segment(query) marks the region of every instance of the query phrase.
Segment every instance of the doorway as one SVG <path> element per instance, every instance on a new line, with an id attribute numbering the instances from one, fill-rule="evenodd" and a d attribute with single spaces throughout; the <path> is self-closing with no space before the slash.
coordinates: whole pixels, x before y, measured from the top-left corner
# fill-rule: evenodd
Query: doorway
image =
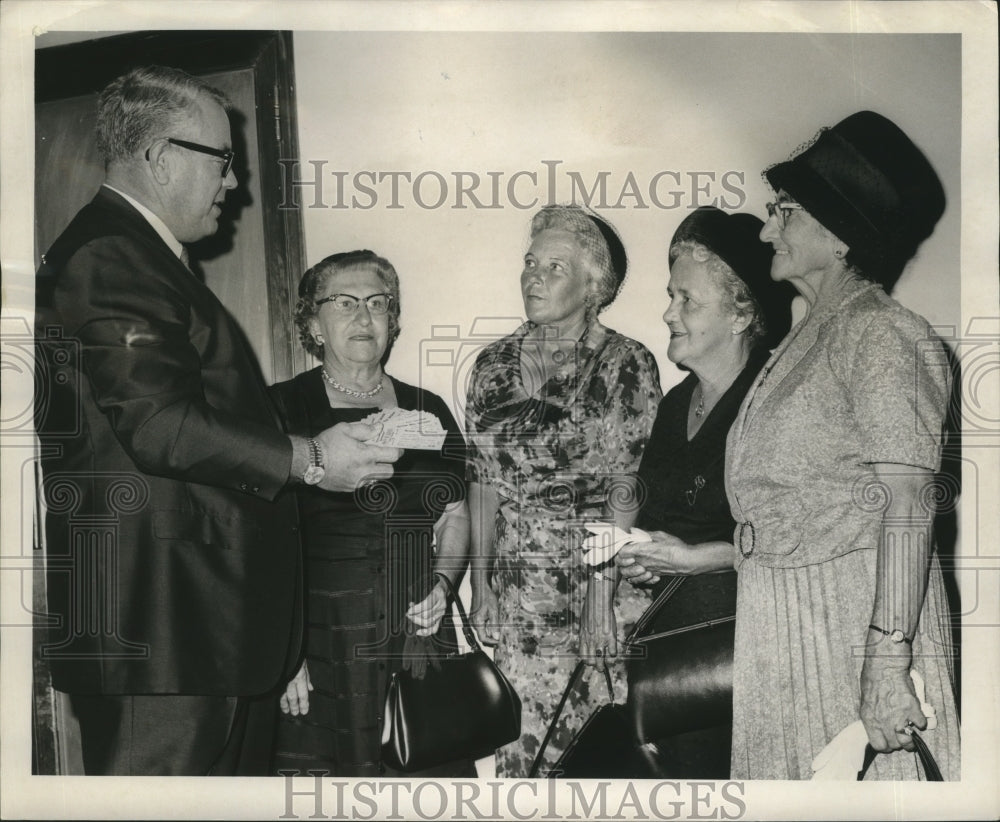
<path id="1" fill-rule="evenodd" d="M 126 34 L 36 50 L 35 75 L 35 258 L 38 265 L 41 255 L 95 193 L 104 177 L 94 140 L 97 94 L 107 83 L 133 67 L 154 64 L 173 66 L 198 76 L 227 93 L 234 106 L 230 114 L 238 187 L 227 199 L 228 214 L 221 220 L 219 233 L 191 247 L 192 269 L 207 283 L 240 324 L 268 383 L 287 379 L 304 369 L 307 360 L 292 323 L 297 281 L 305 267 L 300 211 L 280 209 L 282 177 L 279 159 L 298 158 L 292 41 L 291 32 L 175 31 Z M 47 640 L 44 571 L 36 561 L 33 586 L 35 630 L 32 769 L 35 774 L 82 774 L 79 733 L 67 699 L 52 689 L 48 669 L 37 650 Z M 43 546 L 36 545 L 37 556 L 43 554 Z"/>

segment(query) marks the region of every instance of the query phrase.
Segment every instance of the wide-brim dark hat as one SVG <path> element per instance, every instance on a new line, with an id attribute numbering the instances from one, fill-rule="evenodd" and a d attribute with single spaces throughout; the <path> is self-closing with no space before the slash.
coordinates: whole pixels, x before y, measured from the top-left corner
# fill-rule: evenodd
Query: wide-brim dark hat
<path id="1" fill-rule="evenodd" d="M 812 145 L 790 160 L 772 166 L 763 173 L 775 191 L 782 189 L 849 247 L 866 275 L 883 284 L 889 291 L 915 250 L 931 233 L 945 208 L 945 196 L 940 180 L 923 153 L 895 123 L 873 111 L 861 111 L 820 132 Z"/>
<path id="2" fill-rule="evenodd" d="M 743 280 L 761 308 L 768 327 L 764 342 L 770 347 L 786 335 L 791 325 L 790 303 L 796 291 L 786 283 L 776 283 L 770 276 L 773 249 L 771 245 L 760 240 L 760 233 L 764 225 L 762 219 L 747 213 L 729 213 L 712 206 L 702 206 L 686 217 L 675 231 L 670 245 L 686 240 L 697 242 L 711 251 L 730 267 L 736 276 Z"/>

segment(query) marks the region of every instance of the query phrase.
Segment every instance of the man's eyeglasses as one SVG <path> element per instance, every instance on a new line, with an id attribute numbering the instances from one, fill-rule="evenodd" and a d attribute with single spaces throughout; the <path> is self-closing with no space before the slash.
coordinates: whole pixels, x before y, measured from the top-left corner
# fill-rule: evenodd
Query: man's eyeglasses
<path id="1" fill-rule="evenodd" d="M 219 149 L 188 141 L 168 137 L 164 138 L 167 142 L 189 150 L 209 155 L 221 159 L 223 162 L 221 172 L 223 178 L 227 177 L 232 167 L 235 156 L 235 153 L 231 150 L 227 150 Z M 149 148 L 147 148 L 144 159 L 149 160 Z"/>
<path id="2" fill-rule="evenodd" d="M 778 225 L 779 229 L 784 229 L 787 224 L 787 211 L 798 210 L 802 209 L 801 204 L 795 202 L 785 201 L 769 202 L 766 206 L 769 217 L 774 216 Z"/>
<path id="3" fill-rule="evenodd" d="M 347 294 L 334 294 L 316 301 L 317 309 L 325 303 L 331 303 L 338 314 L 351 315 L 356 312 L 363 301 L 371 315 L 385 315 L 392 306 L 393 299 L 392 295 L 385 293 L 371 294 L 363 299 Z"/>

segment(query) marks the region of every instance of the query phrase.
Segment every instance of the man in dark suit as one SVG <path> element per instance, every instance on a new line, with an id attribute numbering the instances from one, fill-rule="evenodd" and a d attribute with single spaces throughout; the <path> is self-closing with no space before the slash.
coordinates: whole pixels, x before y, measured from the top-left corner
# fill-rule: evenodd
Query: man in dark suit
<path id="1" fill-rule="evenodd" d="M 54 687 L 69 694 L 80 722 L 85 771 L 97 774 L 264 774 L 276 701 L 262 696 L 285 684 L 297 661 L 301 632 L 299 543 L 293 494 L 281 492 L 290 484 L 306 482 L 345 492 L 372 478 L 389 476 L 400 451 L 365 445 L 369 426 L 335 426 L 312 440 L 286 436 L 276 426 L 255 361 L 234 321 L 212 292 L 187 269 L 185 245 L 215 233 L 226 192 L 236 187 L 226 100 L 221 93 L 179 70 L 153 67 L 137 69 L 111 83 L 100 95 L 96 138 L 107 168 L 105 184 L 47 252 L 37 280 L 38 396 L 36 415 L 43 457 L 49 613 L 60 620 L 53 641 L 39 649 L 51 667 Z"/>

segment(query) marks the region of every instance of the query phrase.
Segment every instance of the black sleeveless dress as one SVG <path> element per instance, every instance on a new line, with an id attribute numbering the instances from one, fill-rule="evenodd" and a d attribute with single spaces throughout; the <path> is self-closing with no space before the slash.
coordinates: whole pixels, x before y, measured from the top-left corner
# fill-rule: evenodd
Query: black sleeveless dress
<path id="1" fill-rule="evenodd" d="M 442 452 L 407 450 L 395 465 L 394 478 L 351 493 L 333 493 L 305 486 L 297 490 L 305 558 L 306 622 L 305 654 L 313 687 L 306 716 L 280 714 L 272 772 L 327 771 L 332 777 L 401 776 L 381 761 L 382 712 L 390 674 L 402 668 L 405 635 L 402 629 L 408 604 L 422 600 L 431 590 L 433 526 L 447 504 L 465 499 L 465 448 L 460 429 L 442 399 L 435 394 L 392 379 L 399 407 L 435 413 L 448 433 Z M 271 388 L 272 397 L 290 433 L 309 437 L 339 422 L 358 422 L 377 408 L 330 408 L 318 367 Z M 475 776 L 474 762 L 462 760 L 411 776 Z M 447 615 L 438 636 L 442 651 L 454 651 L 455 635 Z"/>

